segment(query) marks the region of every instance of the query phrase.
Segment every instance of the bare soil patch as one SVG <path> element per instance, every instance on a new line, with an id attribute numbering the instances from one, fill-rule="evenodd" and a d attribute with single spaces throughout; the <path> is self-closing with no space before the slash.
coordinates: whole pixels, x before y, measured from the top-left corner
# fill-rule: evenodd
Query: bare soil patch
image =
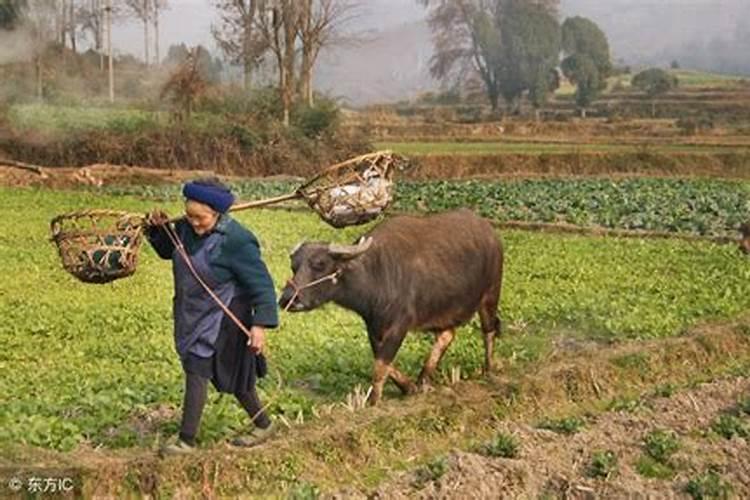
<path id="1" fill-rule="evenodd" d="M 750 443 L 744 438 L 727 439 L 707 433 L 711 424 L 718 416 L 734 407 L 740 398 L 750 397 L 750 379 L 739 377 L 716 381 L 667 397 L 651 399 L 635 412 L 608 412 L 591 419 L 584 430 L 570 437 L 532 426 L 523 422 L 503 422 L 496 427 L 497 431 L 515 436 L 521 446 L 516 459 L 495 458 L 464 451 L 455 451 L 446 456 L 444 470 L 440 477 L 424 482 L 424 469 L 410 472 L 379 488 L 370 497 L 385 498 L 541 498 L 547 495 L 557 498 L 667 498 L 685 496 L 688 483 L 713 467 L 730 486 L 736 498 L 747 498 L 750 494 Z M 676 474 L 671 480 L 650 479 L 639 474 L 635 465 L 643 453 L 643 440 L 648 433 L 656 430 L 672 430 L 679 436 L 681 447 L 672 460 L 675 464 Z M 604 450 L 613 451 L 618 461 L 617 471 L 607 478 L 593 478 L 588 471 L 592 453 Z"/>
<path id="2" fill-rule="evenodd" d="M 0 185 L 12 187 L 43 187 L 55 189 L 66 189 L 80 187 L 99 187 L 113 185 L 153 185 L 184 182 L 184 180 L 208 175 L 215 175 L 211 171 L 156 169 L 105 164 L 96 164 L 81 168 L 61 167 L 57 168 L 47 167 L 41 167 L 39 173 L 12 166 L 4 165 L 0 162 Z"/>
<path id="3" fill-rule="evenodd" d="M 473 380 L 440 386 L 433 392 L 403 399 L 391 398 L 376 408 L 353 412 L 340 405 L 320 409 L 320 418 L 282 431 L 275 439 L 252 450 L 239 450 L 222 443 L 187 457 L 160 459 L 153 450 L 138 448 L 122 450 L 91 449 L 85 446 L 66 454 L 25 448 L 7 451 L 0 459 L 0 468 L 50 467 L 77 470 L 81 481 L 80 494 L 86 497 L 160 496 L 215 497 L 300 493 L 312 488 L 339 498 L 371 496 L 390 497 L 494 498 L 501 497 L 535 498 L 545 493 L 581 498 L 674 494 L 683 490 L 688 481 L 713 464 L 740 497 L 749 495 L 750 450 L 745 439 L 728 440 L 705 434 L 714 418 L 750 393 L 750 338 L 747 317 L 732 322 L 698 327 L 686 337 L 646 342 L 630 342 L 616 346 L 559 344 L 555 352 L 525 373 L 513 375 L 502 372 L 486 380 Z M 677 475 L 668 481 L 642 478 L 634 469 L 643 436 L 654 428 L 667 428 L 679 434 L 683 446 L 674 458 Z M 519 458 L 513 460 L 482 457 L 473 451 L 478 444 L 485 443 L 502 431 L 516 435 L 521 443 Z M 591 452 L 612 449 L 619 455 L 619 471 L 607 479 L 594 479 L 585 475 Z M 568 437 L 535 428 L 539 420 L 569 416 L 585 419 L 586 425 L 579 433 Z M 131 424 L 144 430 L 171 416 L 170 409 L 161 407 L 144 414 L 134 414 Z M 611 410 L 612 400 L 632 395 L 642 402 L 632 413 Z M 444 471 L 427 481 L 415 471 L 437 459 L 445 460 Z M 649 396 L 666 383 L 682 389 L 665 399 Z"/>

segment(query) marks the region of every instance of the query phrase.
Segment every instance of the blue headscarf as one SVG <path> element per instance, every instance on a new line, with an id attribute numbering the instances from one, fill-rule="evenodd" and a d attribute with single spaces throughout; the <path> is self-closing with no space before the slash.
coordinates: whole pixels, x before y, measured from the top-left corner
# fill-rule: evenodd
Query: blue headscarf
<path id="1" fill-rule="evenodd" d="M 185 198 L 199 202 L 209 206 L 216 211 L 223 214 L 227 212 L 234 202 L 235 198 L 230 189 L 219 182 L 211 181 L 196 180 L 185 184 L 182 191 Z"/>

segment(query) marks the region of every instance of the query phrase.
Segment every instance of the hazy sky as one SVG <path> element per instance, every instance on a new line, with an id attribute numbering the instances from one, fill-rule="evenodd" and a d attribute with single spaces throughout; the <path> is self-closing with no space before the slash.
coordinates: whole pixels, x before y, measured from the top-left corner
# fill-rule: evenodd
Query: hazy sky
<path id="1" fill-rule="evenodd" d="M 160 38 L 162 57 L 166 54 L 166 50 L 170 45 L 184 42 L 190 45 L 201 44 L 213 49 L 215 46 L 210 30 L 212 23 L 219 21 L 212 0 L 169 0 L 170 9 L 162 14 L 160 26 L 161 34 Z M 425 10 L 414 0 L 369 0 L 362 3 L 361 15 L 357 22 L 357 28 L 365 30 L 378 29 L 403 23 L 416 21 L 425 17 Z M 116 50 L 133 53 L 139 57 L 143 57 L 143 27 L 141 23 L 131 21 L 117 26 L 113 29 L 113 45 Z"/>
<path id="2" fill-rule="evenodd" d="M 652 65 L 665 66 L 675 59 L 690 68 L 746 74 L 750 74 L 750 0 L 561 0 L 561 18 L 579 15 L 592 19 L 603 28 L 609 39 L 613 57 L 616 61 L 638 68 Z M 379 30 L 380 34 L 372 36 L 370 42 L 349 50 L 340 50 L 322 54 L 315 76 L 315 87 L 338 96 L 345 96 L 353 102 L 371 102 L 398 99 L 418 94 L 436 86 L 428 71 L 432 47 L 429 30 L 424 22 L 426 11 L 416 0 L 362 0 L 363 9 L 354 27 L 357 31 Z M 161 19 L 161 57 L 165 56 L 170 45 L 183 42 L 189 45 L 202 44 L 217 53 L 209 28 L 218 20 L 212 0 L 170 0 L 170 9 L 164 12 Z M 116 26 L 113 36 L 116 50 L 143 57 L 143 33 L 141 24 L 133 21 Z"/>

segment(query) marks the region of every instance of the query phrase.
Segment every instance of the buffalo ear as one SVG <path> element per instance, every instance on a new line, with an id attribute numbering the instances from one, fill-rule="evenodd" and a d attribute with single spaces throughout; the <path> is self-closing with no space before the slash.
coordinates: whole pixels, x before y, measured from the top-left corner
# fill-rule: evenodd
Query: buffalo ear
<path id="1" fill-rule="evenodd" d="M 335 259 L 342 260 L 351 260 L 365 253 L 371 246 L 373 242 L 373 237 L 364 237 L 355 245 L 347 245 L 329 244 L 328 249 L 329 255 Z"/>

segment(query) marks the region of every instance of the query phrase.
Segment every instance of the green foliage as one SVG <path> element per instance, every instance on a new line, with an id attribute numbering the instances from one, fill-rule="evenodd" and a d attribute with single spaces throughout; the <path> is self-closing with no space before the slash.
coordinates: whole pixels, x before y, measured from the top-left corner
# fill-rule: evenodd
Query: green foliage
<path id="1" fill-rule="evenodd" d="M 514 102 L 526 90 L 530 90 L 532 103 L 537 107 L 543 104 L 552 88 L 552 81 L 550 77 L 556 67 L 561 43 L 559 25 L 556 18 L 543 6 L 522 0 L 508 0 L 500 10 L 496 23 L 499 28 L 501 41 L 497 63 L 499 64 L 497 71 L 500 91 L 507 102 Z"/>
<path id="2" fill-rule="evenodd" d="M 565 20 L 562 26 L 562 48 L 570 56 L 576 55 L 585 56 L 593 63 L 600 79 L 604 81 L 612 73 L 612 67 L 608 40 L 605 34 L 598 25 L 589 19 L 577 16 Z"/>
<path id="3" fill-rule="evenodd" d="M 313 483 L 303 481 L 295 483 L 288 493 L 287 498 L 289 500 L 315 500 L 321 497 L 320 489 Z"/>
<path id="4" fill-rule="evenodd" d="M 570 435 L 577 433 L 586 425 L 583 419 L 576 417 L 566 417 L 568 418 L 556 419 L 550 419 L 544 420 L 538 424 L 539 428 L 550 430 L 559 434 Z"/>
<path id="5" fill-rule="evenodd" d="M 518 455 L 520 445 L 517 438 L 513 435 L 500 432 L 490 443 L 480 446 L 478 450 L 481 454 L 492 457 L 512 458 L 516 458 Z"/>
<path id="6" fill-rule="evenodd" d="M 417 488 L 423 488 L 427 483 L 439 480 L 448 470 L 448 460 L 444 457 L 438 457 L 421 467 L 415 472 L 414 485 Z"/>
<path id="7" fill-rule="evenodd" d="M 667 464 L 664 464 L 655 460 L 649 456 L 641 456 L 636 463 L 636 471 L 640 474 L 645 477 L 656 479 L 666 480 L 670 479 L 674 476 L 675 472 L 672 466 Z"/>
<path id="8" fill-rule="evenodd" d="M 466 181 L 438 181 L 426 183 L 403 182 L 398 185 L 396 208 L 412 212 L 420 206 L 431 212 L 463 207 L 469 207 L 494 220 L 555 223 L 560 222 L 583 226 L 597 226 L 620 229 L 660 231 L 704 235 L 734 235 L 739 224 L 750 218 L 750 193 L 747 186 L 741 183 L 718 180 L 642 179 L 617 180 L 595 179 L 557 180 L 549 179 L 500 182 Z"/>
<path id="9" fill-rule="evenodd" d="M 97 107 L 57 106 L 41 104 L 12 105 L 9 112 L 9 120 L 13 127 L 20 131 L 35 131 L 52 134 L 68 134 L 82 131 L 103 130 L 111 130 L 117 132 L 139 132 L 154 128 L 166 122 L 166 118 L 160 121 L 158 114 L 135 109 L 124 109 Z"/>
<path id="10" fill-rule="evenodd" d="M 740 418 L 734 415 L 725 414 L 719 416 L 712 424 L 711 429 L 718 434 L 726 439 L 731 439 L 735 436 L 745 438 L 750 437 L 750 426 Z"/>
<path id="11" fill-rule="evenodd" d="M 612 65 L 610 59 L 609 45 L 605 33 L 592 21 L 582 17 L 567 18 L 562 26 L 562 46 L 567 56 L 563 61 L 561 65 L 563 72 L 576 86 L 576 104 L 583 109 L 589 107 L 606 85 L 607 77 L 612 73 Z"/>
<path id="12" fill-rule="evenodd" d="M 711 467 L 697 477 L 690 480 L 685 487 L 685 492 L 691 496 L 695 500 L 702 500 L 717 499 L 724 500 L 731 497 L 733 490 L 731 484 L 722 478 L 717 468 Z"/>
<path id="13" fill-rule="evenodd" d="M 677 388 L 672 384 L 668 383 L 666 384 L 661 384 L 654 389 L 654 396 L 663 398 L 670 397 L 674 394 Z"/>
<path id="14" fill-rule="evenodd" d="M 335 101 L 327 99 L 319 99 L 313 107 L 306 106 L 302 106 L 294 110 L 292 117 L 292 125 L 299 130 L 306 137 L 315 139 L 335 132 L 339 124 L 340 119 L 340 115 L 338 107 Z"/>
<path id="15" fill-rule="evenodd" d="M 747 415 L 750 415 L 750 396 L 748 396 L 740 401 L 738 404 L 738 410 L 743 413 Z"/>
<path id="16" fill-rule="evenodd" d="M 644 92 L 653 98 L 670 91 L 677 87 L 679 82 L 677 77 L 664 70 L 657 68 L 650 68 L 635 75 L 632 80 L 632 86 Z"/>
<path id="17" fill-rule="evenodd" d="M 587 470 L 588 476 L 596 478 L 603 478 L 608 479 L 617 473 L 619 469 L 618 460 L 616 453 L 610 450 L 593 452 Z"/>
<path id="18" fill-rule="evenodd" d="M 0 0 L 0 30 L 11 30 L 15 28 L 21 17 L 23 9 L 26 5 L 26 0 Z"/>
<path id="19" fill-rule="evenodd" d="M 0 275 L 0 317 L 1 371 L 10 375 L 0 378 L 0 449 L 13 444 L 68 450 L 86 441 L 90 446 L 147 448 L 177 430 L 183 385 L 181 369 L 173 348 L 170 302 L 172 287 L 170 266 L 144 244 L 135 276 L 105 285 L 82 285 L 62 270 L 55 248 L 49 241 L 49 220 L 56 215 L 85 208 L 108 208 L 144 213 L 159 205 L 174 216 L 183 209 L 178 186 L 153 186 L 106 192 L 0 189 L 5 215 L 0 221 Z M 523 368 L 543 360 L 560 334 L 612 339 L 672 336 L 711 318 L 728 318 L 750 308 L 750 272 L 744 260 L 735 257 L 732 249 L 701 242 L 653 241 L 542 234 L 510 230 L 501 232 L 507 258 L 501 311 L 505 325 L 526 324 L 523 332 L 510 331 L 496 339 L 497 352 L 506 367 Z M 372 353 L 360 318 L 331 305 L 308 314 L 282 314 L 280 327 L 268 336 L 270 376 L 261 383 L 261 401 L 271 404 L 271 416 L 311 418 L 317 405 L 340 401 L 357 385 L 366 385 L 371 377 Z M 256 210 L 237 213 L 236 217 L 257 234 L 274 281 L 280 285 L 290 277 L 288 252 L 301 240 L 350 242 L 371 226 L 334 230 L 308 212 Z M 203 447 L 219 443 L 247 425 L 247 417 L 232 398 L 217 399 L 213 393 L 204 414 L 199 438 Z M 462 328 L 440 367 L 460 366 L 462 373 L 473 374 L 481 368 L 483 347 L 477 320 Z M 398 354 L 397 363 L 406 374 L 416 375 L 432 345 L 429 338 L 410 334 Z M 234 183 L 240 199 L 256 199 L 288 192 L 293 184 L 278 182 Z"/>
<path id="20" fill-rule="evenodd" d="M 667 430 L 657 430 L 651 432 L 645 436 L 643 443 L 645 453 L 654 460 L 662 464 L 668 464 L 671 457 L 680 447 L 680 443 L 675 433 Z"/>
<path id="21" fill-rule="evenodd" d="M 575 54 L 564 59 L 561 65 L 562 71 L 569 80 L 576 85 L 576 104 L 581 108 L 585 108 L 590 106 L 599 94 L 606 84 L 606 80 L 602 78 L 596 65 L 590 57 L 584 54 Z"/>

